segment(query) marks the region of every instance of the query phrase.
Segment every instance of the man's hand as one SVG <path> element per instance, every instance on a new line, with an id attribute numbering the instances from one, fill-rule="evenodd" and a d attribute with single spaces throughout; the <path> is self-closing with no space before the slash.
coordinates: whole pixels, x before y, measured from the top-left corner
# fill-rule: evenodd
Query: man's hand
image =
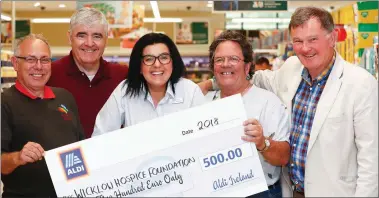
<path id="1" fill-rule="evenodd" d="M 1 173 L 6 175 L 11 173 L 19 166 L 24 165 L 28 163 L 32 163 L 42 159 L 44 155 L 44 150 L 40 144 L 32 142 L 27 142 L 29 143 L 25 144 L 21 151 L 19 151 L 8 153 L 2 153 L 1 156 Z"/>
<path id="2" fill-rule="evenodd" d="M 28 142 L 28 143 L 24 145 L 23 149 L 19 152 L 18 162 L 20 165 L 24 165 L 27 163 L 32 163 L 42 159 L 42 158 L 44 155 L 44 150 L 40 144 L 32 142 Z"/>
<path id="3" fill-rule="evenodd" d="M 289 160 L 290 156 L 290 147 L 288 141 L 278 141 L 272 140 L 271 134 L 269 138 L 270 144 L 269 149 L 261 153 L 264 159 L 270 164 L 274 166 L 283 166 L 287 164 Z M 263 128 L 260 124 L 258 120 L 254 119 L 248 119 L 243 123 L 244 127 L 245 135 L 247 136 L 242 136 L 242 140 L 255 143 L 257 149 L 261 151 L 265 148 L 266 144 L 265 143 L 265 138 L 263 134 Z"/>
<path id="4" fill-rule="evenodd" d="M 263 135 L 263 129 L 258 120 L 252 118 L 252 119 L 245 120 L 243 124 L 244 128 L 245 136 L 242 136 L 242 140 L 255 143 L 257 149 L 259 150 L 263 150 L 265 146 L 265 138 Z"/>

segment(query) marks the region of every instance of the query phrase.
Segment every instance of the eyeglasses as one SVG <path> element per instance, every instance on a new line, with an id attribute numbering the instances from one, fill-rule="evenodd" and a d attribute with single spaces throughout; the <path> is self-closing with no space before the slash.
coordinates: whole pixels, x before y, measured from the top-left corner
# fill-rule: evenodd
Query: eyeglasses
<path id="1" fill-rule="evenodd" d="M 50 60 L 52 59 L 47 57 L 37 58 L 33 56 L 21 57 L 23 56 L 16 56 L 16 58 L 22 59 L 26 61 L 27 63 L 32 64 L 37 64 L 37 63 L 39 60 L 41 64 L 47 64 L 51 63 L 52 60 Z"/>
<path id="2" fill-rule="evenodd" d="M 225 59 L 227 59 L 227 63 L 230 65 L 234 66 L 238 64 L 240 61 L 244 61 L 242 59 L 237 56 L 230 56 L 226 57 L 218 57 L 214 58 L 214 65 L 221 66 L 225 61 Z"/>
<path id="3" fill-rule="evenodd" d="M 146 66 L 150 66 L 154 65 L 157 59 L 158 59 L 161 64 L 169 64 L 171 61 L 171 55 L 166 53 L 164 53 L 157 56 L 158 57 L 152 55 L 148 55 L 142 56 L 142 60 L 143 62 Z"/>

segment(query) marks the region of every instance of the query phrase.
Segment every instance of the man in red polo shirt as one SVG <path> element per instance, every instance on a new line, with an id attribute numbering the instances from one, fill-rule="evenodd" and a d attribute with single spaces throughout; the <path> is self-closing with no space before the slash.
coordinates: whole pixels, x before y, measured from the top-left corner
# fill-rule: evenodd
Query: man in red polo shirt
<path id="1" fill-rule="evenodd" d="M 86 138 L 91 137 L 96 117 L 98 113 L 109 97 L 110 95 L 120 82 L 126 78 L 128 70 L 128 66 L 123 66 L 105 61 L 102 57 L 107 41 L 108 24 L 104 15 L 99 11 L 93 8 L 81 8 L 72 15 L 70 23 L 70 29 L 68 32 L 68 36 L 72 49 L 70 54 L 52 63 L 52 75 L 47 85 L 64 88 L 73 94 L 79 109 L 80 119 L 84 129 Z"/>
<path id="2" fill-rule="evenodd" d="M 57 197 L 49 173 L 46 163 L 43 157 L 45 151 L 76 142 L 84 139 L 84 135 L 74 97 L 66 89 L 45 86 L 51 74 L 51 55 L 49 46 L 47 42 L 42 36 L 32 34 L 20 39 L 16 44 L 14 55 L 11 60 L 14 68 L 17 73 L 17 77 L 16 84 L 3 92 L 1 95 L 1 178 L 4 185 L 4 191 L 1 197 Z"/>

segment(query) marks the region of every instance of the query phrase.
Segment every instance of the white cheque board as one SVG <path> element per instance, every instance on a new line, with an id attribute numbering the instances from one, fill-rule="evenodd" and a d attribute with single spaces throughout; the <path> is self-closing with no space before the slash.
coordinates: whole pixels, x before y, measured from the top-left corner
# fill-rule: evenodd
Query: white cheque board
<path id="1" fill-rule="evenodd" d="M 267 186 L 257 151 L 254 144 L 242 141 L 243 129 L 242 123 L 247 119 L 241 95 L 239 94 L 199 106 L 178 112 L 99 136 L 47 151 L 45 157 L 56 192 L 59 197 L 107 197 L 146 196 L 246 196 L 267 190 Z"/>

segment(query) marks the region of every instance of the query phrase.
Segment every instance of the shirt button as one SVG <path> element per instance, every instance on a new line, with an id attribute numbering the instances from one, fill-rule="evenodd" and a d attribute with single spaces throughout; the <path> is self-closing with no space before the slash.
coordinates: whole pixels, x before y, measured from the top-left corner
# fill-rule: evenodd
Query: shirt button
<path id="1" fill-rule="evenodd" d="M 91 87 L 91 85 L 88 86 Z"/>
<path id="2" fill-rule="evenodd" d="M 320 86 L 320 83 L 318 83 L 318 86 Z"/>
<path id="3" fill-rule="evenodd" d="M 298 184 L 298 181 L 295 181 L 295 184 Z"/>
<path id="4" fill-rule="evenodd" d="M 82 76 L 84 76 L 84 73 L 82 73 Z"/>
<path id="5" fill-rule="evenodd" d="M 295 164 L 291 163 L 291 167 L 294 167 L 294 165 Z"/>
<path id="6" fill-rule="evenodd" d="M 304 106 L 304 109 L 307 109 L 307 106 Z"/>
<path id="7" fill-rule="evenodd" d="M 296 147 L 296 144 L 293 144 L 293 147 Z"/>
<path id="8" fill-rule="evenodd" d="M 312 92 L 312 87 L 310 89 Z"/>

